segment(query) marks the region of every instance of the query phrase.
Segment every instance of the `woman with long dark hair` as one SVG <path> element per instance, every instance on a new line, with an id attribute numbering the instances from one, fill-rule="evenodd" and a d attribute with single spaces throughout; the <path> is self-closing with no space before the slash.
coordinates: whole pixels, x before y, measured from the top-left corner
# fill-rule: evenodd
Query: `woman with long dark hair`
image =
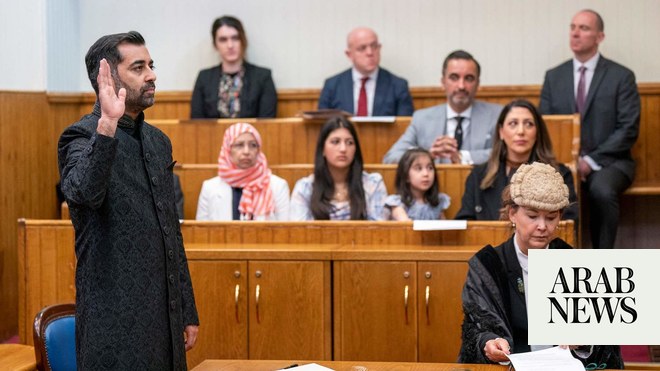
<path id="1" fill-rule="evenodd" d="M 498 220 L 501 206 L 500 202 L 503 189 L 508 184 L 512 174 L 523 164 L 528 164 L 536 161 L 550 165 L 558 170 L 569 190 L 569 200 L 571 204 L 562 215 L 563 219 L 578 220 L 577 200 L 572 173 L 566 166 L 557 162 L 552 147 L 551 141 L 546 124 L 534 105 L 528 101 L 520 99 L 511 102 L 504 107 L 498 119 L 493 142 L 493 147 L 488 161 L 474 168 L 467 179 L 460 209 L 455 218 L 471 220 Z"/>
<path id="2" fill-rule="evenodd" d="M 321 129 L 316 146 L 314 173 L 299 180 L 294 187 L 291 198 L 290 216 L 291 220 L 382 220 L 384 202 L 387 192 L 381 175 L 377 173 L 367 173 L 363 171 L 363 159 L 356 131 L 352 123 L 343 117 L 336 117 L 328 120 Z"/>

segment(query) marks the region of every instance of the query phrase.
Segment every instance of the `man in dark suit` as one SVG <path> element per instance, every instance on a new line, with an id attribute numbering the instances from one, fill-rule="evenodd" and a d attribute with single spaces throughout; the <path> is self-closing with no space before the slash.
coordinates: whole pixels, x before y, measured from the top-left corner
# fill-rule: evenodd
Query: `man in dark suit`
<path id="1" fill-rule="evenodd" d="M 414 113 L 411 123 L 403 134 L 384 156 L 383 163 L 397 163 L 407 149 L 417 147 L 429 150 L 437 162 L 451 163 L 478 164 L 486 162 L 491 152 L 493 134 L 498 117 L 502 109 L 500 105 L 475 100 L 480 80 L 480 65 L 469 52 L 458 50 L 448 54 L 443 63 L 441 83 L 447 97 L 447 103 L 419 110 Z"/>
<path id="2" fill-rule="evenodd" d="M 580 154 L 578 161 L 578 171 L 587 195 L 591 221 L 590 226 L 592 243 L 595 248 L 613 248 L 619 219 L 619 197 L 631 184 L 634 178 L 635 164 L 630 151 L 638 136 L 640 116 L 640 100 L 633 72 L 625 67 L 603 57 L 598 51 L 598 47 L 605 37 L 603 20 L 594 10 L 582 10 L 573 17 L 570 28 L 570 45 L 575 57 L 547 72 L 541 93 L 540 110 L 543 114 L 571 114 L 577 112 L 581 113 Z"/>
<path id="3" fill-rule="evenodd" d="M 359 116 L 410 116 L 413 112 L 413 104 L 409 91 L 407 81 L 396 76 L 383 68 L 379 68 L 381 45 L 375 32 L 368 28 L 357 28 L 348 33 L 346 55 L 353 62 L 353 67 L 326 80 L 318 104 L 318 109 L 340 109 Z"/>

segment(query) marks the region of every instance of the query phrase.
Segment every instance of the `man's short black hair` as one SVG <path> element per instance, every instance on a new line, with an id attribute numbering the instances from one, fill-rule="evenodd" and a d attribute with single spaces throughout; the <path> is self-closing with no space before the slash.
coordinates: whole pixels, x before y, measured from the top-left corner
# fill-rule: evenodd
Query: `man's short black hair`
<path id="1" fill-rule="evenodd" d="M 116 76 L 117 70 L 117 65 L 122 62 L 122 57 L 117 47 L 123 43 L 127 43 L 140 46 L 145 44 L 145 40 L 139 32 L 135 31 L 128 31 L 130 32 L 107 35 L 100 38 L 90 47 L 85 57 L 85 62 L 89 79 L 97 95 L 98 95 L 98 87 L 97 78 L 99 71 L 99 65 L 101 60 L 105 58 L 109 65 L 113 76 Z"/>
<path id="2" fill-rule="evenodd" d="M 469 53 L 463 50 L 457 50 L 450 53 L 445 59 L 443 63 L 442 75 L 445 76 L 446 71 L 448 64 L 450 60 L 459 59 L 468 60 L 474 62 L 477 68 L 477 78 L 481 77 L 480 76 L 480 65 L 476 59 Z"/>

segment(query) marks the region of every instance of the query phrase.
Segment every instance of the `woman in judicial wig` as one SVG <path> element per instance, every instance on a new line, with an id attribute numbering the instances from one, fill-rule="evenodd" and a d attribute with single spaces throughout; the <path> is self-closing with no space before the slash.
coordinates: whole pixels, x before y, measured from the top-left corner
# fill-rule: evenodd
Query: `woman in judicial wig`
<path id="1" fill-rule="evenodd" d="M 550 346 L 528 346 L 527 288 L 528 284 L 528 249 L 568 249 L 572 247 L 555 235 L 562 213 L 569 204 L 569 191 L 561 174 L 550 165 L 535 162 L 520 165 L 502 195 L 502 219 L 510 220 L 515 232 L 507 241 L 496 247 L 488 245 L 475 254 L 469 261 L 469 269 L 462 295 L 464 318 L 462 329 L 462 342 L 459 363 L 495 363 L 508 361 L 507 354 L 539 350 Z M 610 369 L 624 368 L 619 346 L 571 346 L 573 353 L 586 365 Z"/>

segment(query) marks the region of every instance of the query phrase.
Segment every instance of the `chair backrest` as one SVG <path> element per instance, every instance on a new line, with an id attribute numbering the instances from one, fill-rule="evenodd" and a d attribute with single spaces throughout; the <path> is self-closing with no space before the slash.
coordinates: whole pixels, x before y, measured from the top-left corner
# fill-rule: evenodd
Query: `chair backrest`
<path id="1" fill-rule="evenodd" d="M 75 335 L 75 304 L 58 304 L 46 307 L 39 312 L 35 318 L 34 322 L 33 331 L 36 361 L 38 370 L 43 371 L 69 371 L 77 369 L 76 360 Z"/>

